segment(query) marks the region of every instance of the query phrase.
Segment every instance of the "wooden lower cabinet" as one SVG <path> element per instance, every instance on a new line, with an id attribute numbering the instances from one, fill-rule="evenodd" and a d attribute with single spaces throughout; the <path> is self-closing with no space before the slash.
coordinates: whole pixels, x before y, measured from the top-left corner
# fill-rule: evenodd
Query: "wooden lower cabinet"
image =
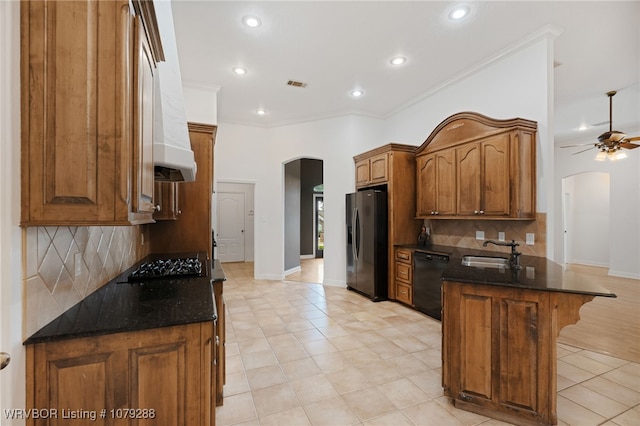
<path id="1" fill-rule="evenodd" d="M 226 306 L 223 294 L 223 281 L 214 281 L 214 291 L 217 315 L 217 325 L 215 338 L 215 342 L 216 374 L 216 385 L 215 400 L 217 406 L 222 406 L 224 397 L 223 388 L 226 382 L 226 351 L 225 347 L 226 343 L 226 314 L 225 316 Z"/>
<path id="2" fill-rule="evenodd" d="M 443 317 L 442 321 L 443 339 L 443 384 L 445 396 L 452 397 L 455 407 L 517 424 L 557 424 L 556 405 L 557 393 L 556 338 L 562 326 L 577 322 L 579 307 L 594 297 L 586 295 L 532 290 L 495 286 L 456 283 L 443 281 Z"/>
<path id="3" fill-rule="evenodd" d="M 412 266 L 413 253 L 411 250 L 403 248 L 395 248 L 395 296 L 397 301 L 413 306 L 413 284 L 413 264 Z"/>
<path id="4" fill-rule="evenodd" d="M 88 424 L 107 425 L 137 425 L 198 426 L 215 424 L 215 322 L 203 322 L 184 325 L 27 345 L 27 407 L 50 410 L 48 418 L 29 418 L 27 425 L 84 425 Z"/>

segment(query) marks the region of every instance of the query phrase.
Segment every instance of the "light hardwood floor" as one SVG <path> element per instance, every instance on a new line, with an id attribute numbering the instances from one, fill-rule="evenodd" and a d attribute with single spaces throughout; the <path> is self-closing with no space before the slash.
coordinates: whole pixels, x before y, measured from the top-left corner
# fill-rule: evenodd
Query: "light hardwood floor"
<path id="1" fill-rule="evenodd" d="M 565 327 L 560 333 L 558 342 L 582 348 L 588 349 L 634 362 L 640 362 L 640 280 L 607 276 L 607 268 L 594 267 L 572 264 L 567 266 L 566 278 L 570 279 L 594 282 L 616 294 L 618 298 L 597 297 L 592 301 L 582 306 L 578 323 Z"/>

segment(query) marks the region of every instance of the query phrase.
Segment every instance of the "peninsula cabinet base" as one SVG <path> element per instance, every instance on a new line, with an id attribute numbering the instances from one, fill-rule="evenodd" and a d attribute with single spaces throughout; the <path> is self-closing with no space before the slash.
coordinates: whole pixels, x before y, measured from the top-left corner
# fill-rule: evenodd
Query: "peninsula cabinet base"
<path id="1" fill-rule="evenodd" d="M 557 425 L 557 364 L 556 339 L 562 327 L 578 322 L 580 306 L 594 299 L 592 295 L 443 281 L 443 316 L 442 320 L 443 340 L 443 384 L 445 396 L 452 398 L 455 407 L 519 425 Z"/>
<path id="2" fill-rule="evenodd" d="M 128 425 L 213 426 L 215 422 L 215 364 L 214 321 L 190 324 L 32 344 L 27 345 L 27 406 L 39 410 L 39 416 L 30 416 L 26 425 Z"/>

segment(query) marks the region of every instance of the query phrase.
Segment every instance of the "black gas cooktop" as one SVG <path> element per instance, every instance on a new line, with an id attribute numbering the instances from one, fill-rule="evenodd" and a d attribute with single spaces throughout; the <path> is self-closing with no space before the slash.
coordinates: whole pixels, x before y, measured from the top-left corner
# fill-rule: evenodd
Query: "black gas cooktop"
<path id="1" fill-rule="evenodd" d="M 143 281 L 151 279 L 161 279 L 181 277 L 198 277 L 202 275 L 202 263 L 198 257 L 184 257 L 183 258 L 167 259 L 159 259 L 141 263 L 138 268 L 133 271 L 128 278 L 129 282 Z"/>

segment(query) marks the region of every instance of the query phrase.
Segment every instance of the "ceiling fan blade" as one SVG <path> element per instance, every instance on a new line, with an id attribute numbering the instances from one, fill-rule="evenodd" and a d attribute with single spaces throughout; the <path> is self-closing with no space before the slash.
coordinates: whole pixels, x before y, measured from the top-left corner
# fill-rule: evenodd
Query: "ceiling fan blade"
<path id="1" fill-rule="evenodd" d="M 635 136 L 637 137 L 633 137 L 625 138 L 624 141 L 625 142 L 640 140 L 640 136 Z"/>
<path id="2" fill-rule="evenodd" d="M 594 146 L 589 148 L 588 148 L 584 150 L 579 151 L 572 154 L 572 155 L 576 155 L 590 150 L 596 147 Z"/>
<path id="3" fill-rule="evenodd" d="M 583 146 L 591 145 L 595 146 L 597 144 L 591 143 L 584 143 L 580 144 L 568 145 L 560 146 L 560 148 L 567 148 Z"/>
<path id="4" fill-rule="evenodd" d="M 640 147 L 640 145 L 631 143 L 624 141 L 626 142 L 621 142 L 619 145 L 620 147 L 628 149 L 634 149 Z M 638 139 L 640 139 L 639 137 Z"/>

